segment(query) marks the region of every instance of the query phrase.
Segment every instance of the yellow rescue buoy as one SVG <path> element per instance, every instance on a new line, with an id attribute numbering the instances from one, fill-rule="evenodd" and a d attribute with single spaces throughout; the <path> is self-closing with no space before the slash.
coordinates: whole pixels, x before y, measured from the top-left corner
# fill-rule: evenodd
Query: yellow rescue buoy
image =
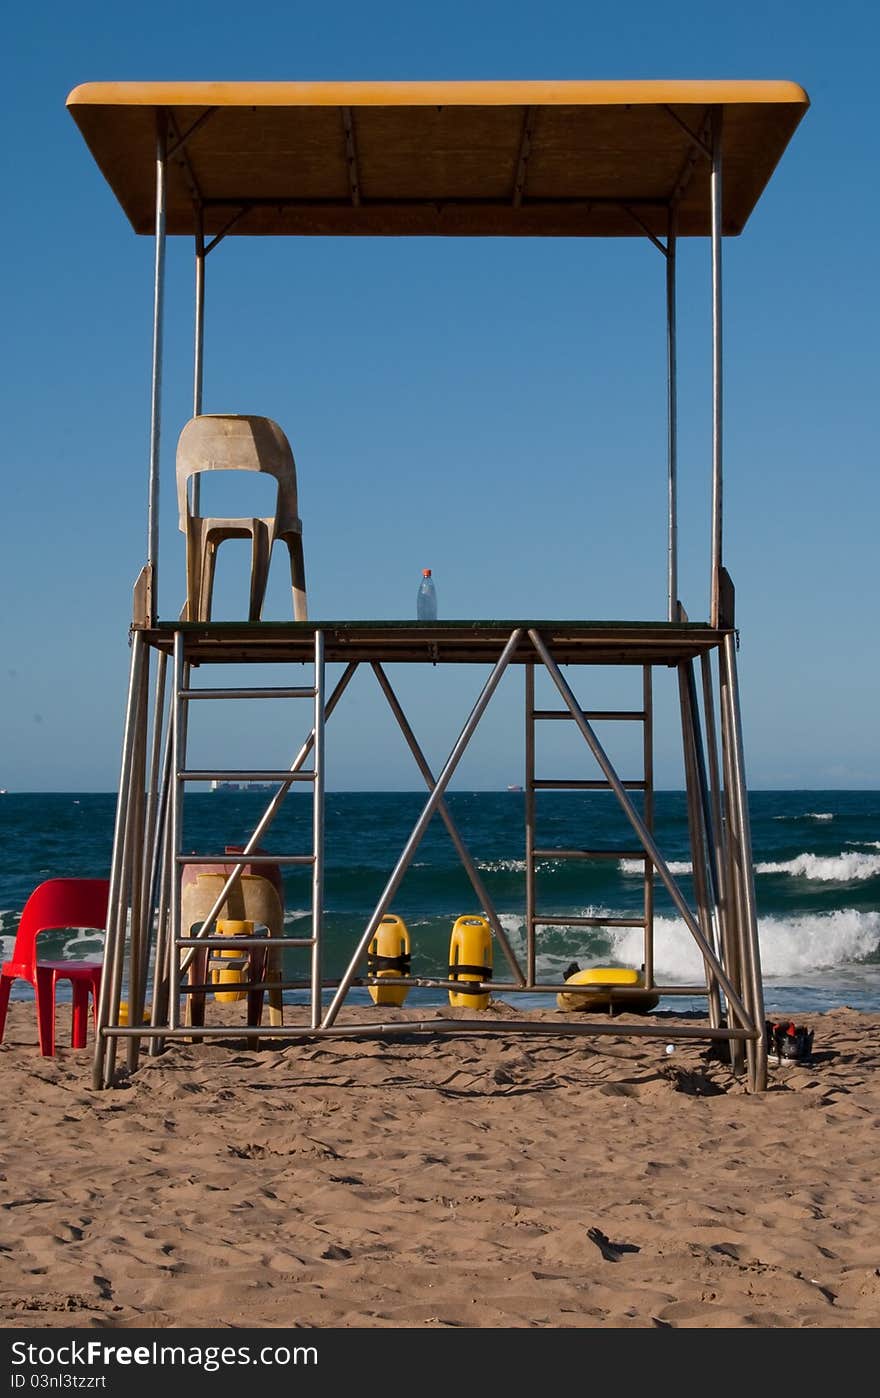
<path id="1" fill-rule="evenodd" d="M 409 976 L 411 968 L 410 936 L 404 920 L 394 915 L 386 914 L 382 919 L 369 945 L 367 964 L 369 977 L 377 980 Z M 398 985 L 386 986 L 376 983 L 369 983 L 369 992 L 374 1004 L 402 1006 L 411 987 Z"/>
<path id="2" fill-rule="evenodd" d="M 245 979 L 250 964 L 251 948 L 229 949 L 219 949 L 215 947 L 209 962 L 210 980 L 217 985 L 240 986 Z M 254 933 L 254 922 L 250 920 L 218 919 L 216 925 L 217 934 L 232 937 L 252 937 Z M 227 1003 L 245 999 L 248 992 L 244 989 L 215 991 L 215 998 L 218 1002 Z"/>
<path id="3" fill-rule="evenodd" d="M 449 957 L 449 979 L 458 982 L 477 982 L 490 980 L 492 975 L 492 932 L 486 917 L 464 915 L 457 919 L 452 929 Z M 491 995 L 487 992 L 468 992 L 463 991 L 449 991 L 449 1003 L 454 1006 L 483 1010 L 488 1006 Z"/>
<path id="4" fill-rule="evenodd" d="M 576 992 L 561 992 L 556 996 L 559 1009 L 579 1011 L 609 1011 L 613 1006 L 639 1013 L 646 1013 L 657 1005 L 660 997 L 652 990 L 645 989 L 642 995 L 613 996 L 613 988 L 633 988 L 645 986 L 644 974 L 631 968 L 619 967 L 595 967 L 581 970 L 574 965 L 565 975 L 565 984 L 585 988 Z"/>
<path id="5" fill-rule="evenodd" d="M 123 1000 L 119 1004 L 118 1021 L 119 1026 L 128 1026 L 129 1022 L 129 1007 L 127 1001 Z M 150 1013 L 145 1010 L 142 1014 L 142 1023 L 150 1024 Z"/>

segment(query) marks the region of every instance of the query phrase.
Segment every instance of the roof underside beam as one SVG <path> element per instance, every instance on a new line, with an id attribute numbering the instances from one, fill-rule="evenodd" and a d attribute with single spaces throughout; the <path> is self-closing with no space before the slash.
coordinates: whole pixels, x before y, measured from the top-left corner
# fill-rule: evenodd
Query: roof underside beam
<path id="1" fill-rule="evenodd" d="M 531 152 L 531 146 L 535 117 L 535 112 L 531 106 L 525 109 L 522 132 L 517 160 L 512 202 L 514 207 L 520 207 L 524 199 L 528 160 Z"/>
<path id="2" fill-rule="evenodd" d="M 360 206 L 361 200 L 360 179 L 355 138 L 353 115 L 351 108 L 345 107 L 341 108 L 345 136 L 346 156 L 351 194 L 351 202 L 353 206 Z"/>
<path id="3" fill-rule="evenodd" d="M 278 209 L 291 208 L 316 209 L 344 209 L 350 207 L 350 198 L 308 197 L 281 194 L 263 197 L 242 197 L 234 195 L 219 197 L 206 197 L 203 202 L 205 208 L 219 208 L 240 207 Z M 545 198 L 539 197 L 523 199 L 518 207 L 525 209 L 582 209 L 588 211 L 594 208 L 619 209 L 665 209 L 670 201 L 666 197 L 643 198 L 615 198 L 583 196 Z M 365 199 L 361 196 L 357 204 L 364 209 L 389 210 L 400 208 L 426 208 L 438 210 L 464 208 L 487 208 L 510 209 L 510 200 L 506 198 L 478 197 L 435 198 L 414 196 L 389 199 Z"/>

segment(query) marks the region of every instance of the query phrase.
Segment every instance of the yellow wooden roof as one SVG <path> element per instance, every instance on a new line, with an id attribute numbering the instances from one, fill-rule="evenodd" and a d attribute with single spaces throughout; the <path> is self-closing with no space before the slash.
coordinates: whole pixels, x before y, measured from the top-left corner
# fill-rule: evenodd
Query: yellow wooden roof
<path id="1" fill-rule="evenodd" d="M 166 230 L 173 235 L 196 231 L 195 200 L 203 204 L 205 232 L 242 234 L 639 236 L 645 227 L 660 237 L 666 233 L 666 207 L 678 195 L 680 235 L 709 234 L 709 163 L 690 134 L 705 139 L 708 110 L 717 105 L 724 109 L 724 234 L 739 234 L 809 103 L 804 89 L 788 81 L 495 82 L 300 83 L 91 83 L 74 88 L 66 104 L 136 232 L 154 231 L 156 113 L 166 111 L 171 131 Z"/>

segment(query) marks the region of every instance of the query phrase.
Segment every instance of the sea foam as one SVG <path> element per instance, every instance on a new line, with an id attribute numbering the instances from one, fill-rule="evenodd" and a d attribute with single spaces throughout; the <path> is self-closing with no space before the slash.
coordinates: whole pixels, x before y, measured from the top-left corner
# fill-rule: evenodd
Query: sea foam
<path id="1" fill-rule="evenodd" d="M 880 856 L 857 852 L 825 856 L 805 852 L 785 861 L 762 861 L 754 865 L 755 875 L 784 874 L 814 881 L 835 882 L 861 881 L 880 876 Z M 617 865 L 624 875 L 636 876 L 642 874 L 644 865 L 641 860 L 623 859 Z M 692 862 L 671 860 L 667 863 L 671 873 L 676 876 L 692 874 Z M 880 842 L 863 842 L 873 847 L 880 849 Z"/>
<path id="2" fill-rule="evenodd" d="M 618 861 L 618 869 L 626 875 L 644 875 L 644 862 L 640 859 L 622 859 Z M 692 863 L 688 861 L 669 860 L 666 865 L 673 876 L 688 875 L 692 874 Z"/>
<path id="3" fill-rule="evenodd" d="M 831 913 L 786 917 L 768 917 L 758 920 L 762 975 L 771 977 L 794 976 L 817 971 L 834 969 L 862 961 L 877 954 L 880 943 L 880 912 L 843 909 Z M 655 919 L 655 974 L 660 981 L 689 983 L 702 981 L 703 975 L 702 959 L 689 929 L 678 919 L 661 917 Z M 643 959 L 642 933 L 637 929 L 610 929 L 615 958 L 628 965 L 640 965 Z"/>
<path id="4" fill-rule="evenodd" d="M 806 852 L 786 861 L 765 861 L 754 865 L 756 874 L 787 874 L 794 877 L 802 877 L 812 881 L 835 882 L 863 881 L 880 875 L 880 856 L 855 851 L 837 855 L 821 856 Z"/>

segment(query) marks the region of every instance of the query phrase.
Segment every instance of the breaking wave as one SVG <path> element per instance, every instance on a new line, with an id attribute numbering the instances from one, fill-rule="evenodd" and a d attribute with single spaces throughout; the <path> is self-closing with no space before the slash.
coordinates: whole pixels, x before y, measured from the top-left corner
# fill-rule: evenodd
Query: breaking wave
<path id="1" fill-rule="evenodd" d="M 830 882 L 864 881 L 880 875 L 880 854 L 870 854 L 853 851 L 836 855 L 822 856 L 809 853 L 802 853 L 789 860 L 760 862 L 755 865 L 755 874 L 786 874 L 815 881 Z"/>

